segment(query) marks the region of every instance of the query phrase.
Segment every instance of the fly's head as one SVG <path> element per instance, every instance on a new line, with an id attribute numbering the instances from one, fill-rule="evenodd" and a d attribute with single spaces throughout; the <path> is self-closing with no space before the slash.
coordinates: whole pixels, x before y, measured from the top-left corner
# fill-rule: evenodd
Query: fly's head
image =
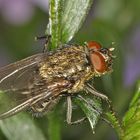
<path id="1" fill-rule="evenodd" d="M 98 43 L 94 41 L 89 41 L 91 42 L 86 43 L 88 49 L 88 53 L 90 62 L 92 69 L 93 73 L 94 71 L 95 76 L 99 76 L 101 75 L 112 71 L 112 67 L 114 55 L 113 57 L 112 52 L 115 49 L 113 48 L 104 48 Z"/>

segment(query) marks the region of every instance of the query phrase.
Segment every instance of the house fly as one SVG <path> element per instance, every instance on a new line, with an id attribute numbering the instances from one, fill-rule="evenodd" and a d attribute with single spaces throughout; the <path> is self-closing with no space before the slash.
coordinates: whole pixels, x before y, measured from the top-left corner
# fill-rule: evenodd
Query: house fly
<path id="1" fill-rule="evenodd" d="M 62 96 L 67 96 L 68 106 L 68 115 L 67 122 L 70 123 L 71 113 L 71 96 L 76 94 L 81 91 L 85 91 L 90 94 L 92 94 L 106 100 L 109 100 L 106 96 L 96 91 L 92 85 L 88 82 L 92 77 L 100 76 L 112 71 L 112 63 L 113 57 L 112 52 L 115 48 L 104 48 L 98 43 L 94 41 L 90 41 L 84 45 L 63 45 L 55 51 L 50 51 L 34 55 L 14 63 L 4 67 L 0 69 L 0 120 L 14 115 L 24 110 L 29 110 L 37 116 L 44 114 L 50 110 L 59 100 Z"/>

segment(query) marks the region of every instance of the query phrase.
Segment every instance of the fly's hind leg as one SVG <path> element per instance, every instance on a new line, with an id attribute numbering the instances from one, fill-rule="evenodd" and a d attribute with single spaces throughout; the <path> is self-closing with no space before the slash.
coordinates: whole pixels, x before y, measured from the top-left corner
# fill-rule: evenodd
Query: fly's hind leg
<path id="1" fill-rule="evenodd" d="M 51 35 L 45 35 L 41 36 L 37 36 L 36 35 L 35 40 L 44 40 L 45 38 L 45 43 L 43 48 L 43 52 L 47 52 L 48 50 L 48 46 L 50 41 Z"/>
<path id="2" fill-rule="evenodd" d="M 67 96 L 67 113 L 66 120 L 68 124 L 72 125 L 79 124 L 87 119 L 88 118 L 84 117 L 83 118 L 73 122 L 71 121 L 72 115 L 72 105 L 71 96 Z"/>

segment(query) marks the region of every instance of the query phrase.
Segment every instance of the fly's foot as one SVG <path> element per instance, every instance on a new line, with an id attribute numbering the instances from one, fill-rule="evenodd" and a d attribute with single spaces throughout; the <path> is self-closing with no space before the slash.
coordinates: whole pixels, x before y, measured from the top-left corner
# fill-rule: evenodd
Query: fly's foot
<path id="1" fill-rule="evenodd" d="M 108 108 L 112 111 L 113 111 L 111 103 L 111 100 L 105 95 L 97 91 L 93 86 L 88 83 L 86 83 L 85 86 L 85 90 L 86 92 L 91 94 L 95 96 L 96 97 L 98 97 L 104 101 L 106 101 L 107 105 L 108 103 Z"/>
<path id="2" fill-rule="evenodd" d="M 66 122 L 70 125 L 76 125 L 80 124 L 88 119 L 86 118 L 88 117 L 84 117 L 82 118 L 77 120 L 72 122 L 73 121 L 67 121 L 66 119 Z"/>
<path id="3" fill-rule="evenodd" d="M 51 38 L 51 35 L 44 35 L 42 36 L 37 36 L 35 37 L 35 41 L 42 40 L 46 40 L 43 48 L 43 52 L 46 52 L 48 50 L 48 46 Z"/>

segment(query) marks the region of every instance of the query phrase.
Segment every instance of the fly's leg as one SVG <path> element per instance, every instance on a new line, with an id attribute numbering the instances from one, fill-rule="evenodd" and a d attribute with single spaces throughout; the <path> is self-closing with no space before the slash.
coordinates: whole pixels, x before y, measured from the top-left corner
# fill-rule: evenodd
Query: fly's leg
<path id="1" fill-rule="evenodd" d="M 67 115 L 66 120 L 68 124 L 71 124 L 72 110 L 72 104 L 71 97 L 69 95 L 67 98 Z"/>
<path id="2" fill-rule="evenodd" d="M 36 36 L 35 39 L 36 41 L 41 40 L 43 40 L 47 38 L 47 35 L 42 35 L 44 36 Z"/>
<path id="3" fill-rule="evenodd" d="M 100 113 L 101 120 L 102 120 L 108 124 L 112 127 L 113 127 L 109 120 L 108 121 L 105 117 L 106 115 L 98 109 L 97 110 L 96 106 L 94 106 L 90 103 L 84 98 L 80 95 L 76 96 L 81 99 L 83 100 L 81 101 L 83 101 L 87 104 L 91 106 L 99 115 Z"/>
<path id="4" fill-rule="evenodd" d="M 88 119 L 86 118 L 88 117 L 84 117 L 76 121 L 72 122 L 71 123 L 72 111 L 72 105 L 71 96 L 68 96 L 67 99 L 67 123 L 71 125 L 79 124 L 80 123 Z M 75 96 L 78 98 L 79 98 L 87 104 L 91 106 L 93 109 L 94 107 L 94 109 L 97 113 L 102 115 L 102 112 L 94 106 L 91 104 L 85 99 L 80 95 Z"/>
<path id="5" fill-rule="evenodd" d="M 72 105 L 71 96 L 67 96 L 67 115 L 66 120 L 68 124 L 73 125 L 78 124 L 86 120 L 88 118 L 84 117 L 83 118 L 73 122 L 71 121 L 72 115 Z"/>
<path id="6" fill-rule="evenodd" d="M 102 114 L 102 112 L 97 108 L 95 107 L 97 106 L 95 106 L 87 101 L 87 100 L 80 95 L 76 96 L 81 99 L 83 101 L 88 105 L 92 107 L 98 114 Z"/>
<path id="7" fill-rule="evenodd" d="M 43 52 L 47 52 L 48 50 L 48 45 L 50 41 L 51 35 L 46 35 L 42 36 L 39 36 L 35 37 L 35 40 L 45 40 L 43 39 L 47 40 L 45 42 L 45 44 L 43 48 Z"/>
<path id="8" fill-rule="evenodd" d="M 95 96 L 97 97 L 101 97 L 100 98 L 107 101 L 107 102 L 111 102 L 110 101 L 108 98 L 108 97 L 101 93 L 96 90 L 93 86 L 88 83 L 86 83 L 85 86 L 85 90 L 89 93 L 90 93 Z"/>
<path id="9" fill-rule="evenodd" d="M 110 110 L 113 112 L 115 112 L 112 110 L 114 110 L 111 104 L 111 102 L 108 97 L 101 93 L 96 90 L 93 86 L 88 83 L 86 83 L 85 86 L 85 91 L 97 97 L 98 97 L 107 102 L 108 105 Z"/>

